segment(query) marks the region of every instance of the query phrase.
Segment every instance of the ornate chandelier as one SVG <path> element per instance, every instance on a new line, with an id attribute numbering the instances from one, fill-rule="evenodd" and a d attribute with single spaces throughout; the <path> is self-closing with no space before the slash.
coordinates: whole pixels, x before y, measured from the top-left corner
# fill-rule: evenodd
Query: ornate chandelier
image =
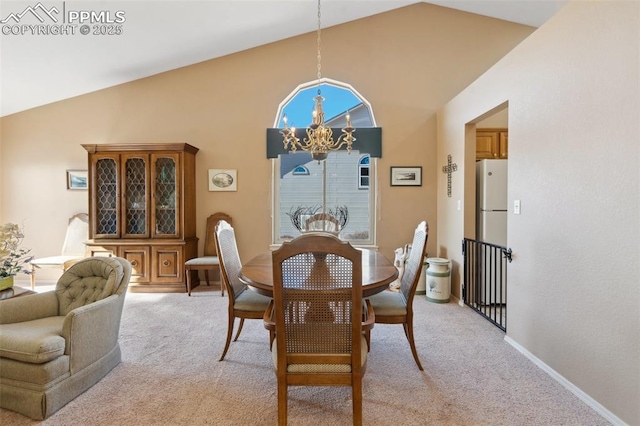
<path id="1" fill-rule="evenodd" d="M 326 159 L 329 151 L 333 151 L 338 150 L 346 145 L 347 153 L 351 152 L 352 143 L 357 139 L 353 137 L 354 128 L 351 123 L 350 115 L 347 110 L 346 119 L 346 127 L 342 128 L 342 133 L 337 140 L 333 140 L 333 131 L 330 127 L 325 126 L 323 104 L 324 99 L 321 94 L 320 86 L 321 74 L 321 11 L 320 0 L 318 0 L 318 9 L 317 48 L 317 67 L 318 89 L 317 96 L 314 97 L 315 105 L 312 115 L 312 122 L 306 130 L 307 137 L 301 142 L 297 136 L 295 127 L 288 127 L 286 113 L 283 117 L 284 128 L 279 132 L 283 135 L 284 148 L 287 149 L 291 146 L 290 152 L 294 153 L 299 149 L 311 153 L 314 160 L 320 161 Z"/>

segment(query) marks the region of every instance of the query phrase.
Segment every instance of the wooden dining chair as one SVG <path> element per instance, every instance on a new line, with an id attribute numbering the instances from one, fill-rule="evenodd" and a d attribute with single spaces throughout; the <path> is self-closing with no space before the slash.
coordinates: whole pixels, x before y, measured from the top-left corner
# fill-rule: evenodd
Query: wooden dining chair
<path id="1" fill-rule="evenodd" d="M 200 271 L 204 271 L 205 278 L 207 286 L 210 286 L 209 270 L 220 271 L 218 254 L 215 241 L 215 227 L 220 220 L 224 220 L 231 224 L 231 218 L 227 213 L 218 212 L 211 215 L 207 218 L 203 256 L 190 259 L 185 262 L 186 288 L 188 294 L 190 297 L 193 284 L 192 275 L 198 274 Z M 221 295 L 224 295 L 224 286 L 222 282 L 222 275 L 220 275 L 220 283 Z"/>
<path id="2" fill-rule="evenodd" d="M 363 315 L 362 290 L 362 253 L 350 245 L 329 234 L 305 234 L 285 243 L 272 253 L 274 301 L 265 313 L 265 328 L 275 332 L 275 339 L 272 343 L 272 356 L 277 378 L 278 414 L 278 425 L 287 425 L 288 386 L 352 386 L 353 425 L 362 425 L 362 379 L 366 368 L 367 344 L 363 336 L 363 330 L 369 330 L 375 324 L 373 311 L 368 301 L 365 318 Z"/>
<path id="3" fill-rule="evenodd" d="M 245 319 L 262 319 L 267 308 L 272 299 L 251 290 L 239 280 L 240 272 L 242 266 L 238 252 L 234 229 L 226 220 L 220 220 L 215 229 L 217 252 L 220 260 L 221 280 L 227 291 L 229 300 L 228 307 L 228 328 L 225 346 L 219 361 L 224 359 L 230 344 L 236 317 L 240 319 L 239 327 L 233 341 L 236 342 L 242 330 Z"/>
<path id="4" fill-rule="evenodd" d="M 369 298 L 375 314 L 375 322 L 386 324 L 402 324 L 415 361 L 419 369 L 423 370 L 415 345 L 413 327 L 413 301 L 423 266 L 428 234 L 428 226 L 426 221 L 422 221 L 415 230 L 411 250 L 400 283 L 399 292 L 389 291 L 384 291 Z M 370 345 L 370 336 L 367 332 L 367 341 Z"/>

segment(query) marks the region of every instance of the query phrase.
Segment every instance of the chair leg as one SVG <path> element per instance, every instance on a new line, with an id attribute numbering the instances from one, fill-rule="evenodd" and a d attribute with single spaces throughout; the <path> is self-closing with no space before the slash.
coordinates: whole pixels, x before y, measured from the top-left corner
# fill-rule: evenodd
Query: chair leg
<path id="1" fill-rule="evenodd" d="M 31 288 L 32 291 L 35 291 L 35 268 L 32 264 L 31 266 L 31 272 L 30 276 Z"/>
<path id="2" fill-rule="evenodd" d="M 279 378 L 278 381 L 277 398 L 278 396 L 278 426 L 287 426 L 287 413 L 288 397 L 287 392 L 288 392 L 286 380 L 284 378 L 282 379 Z"/>
<path id="3" fill-rule="evenodd" d="M 188 294 L 188 296 L 191 296 L 191 272 L 190 270 L 186 270 L 186 290 Z"/>
<path id="4" fill-rule="evenodd" d="M 228 325 L 227 336 L 225 346 L 222 354 L 219 360 L 219 362 L 223 360 L 226 354 L 230 344 L 234 326 L 235 318 L 235 316 L 231 313 L 229 313 Z"/>
<path id="5" fill-rule="evenodd" d="M 207 287 L 208 286 L 210 286 L 209 273 L 209 271 L 208 270 L 204 270 L 205 279 Z"/>
<path id="6" fill-rule="evenodd" d="M 414 338 L 413 331 L 412 322 L 408 323 L 403 324 L 405 328 L 405 332 L 407 336 L 411 349 L 414 359 L 419 369 L 419 370 L 423 371 L 424 370 L 419 359 L 416 348 Z"/>
<path id="7" fill-rule="evenodd" d="M 365 333 L 365 340 L 367 344 L 367 352 L 370 352 L 371 343 L 370 342 L 370 330 L 366 330 Z"/>
<path id="8" fill-rule="evenodd" d="M 238 330 L 235 337 L 233 341 L 236 342 L 242 330 L 244 322 L 244 318 L 240 318 L 240 321 Z"/>
<path id="9" fill-rule="evenodd" d="M 352 389 L 353 420 L 353 426 L 362 426 L 362 377 L 357 377 L 357 376 L 353 378 Z"/>
<path id="10" fill-rule="evenodd" d="M 225 288 L 225 284 L 223 281 L 223 275 L 220 267 L 219 272 L 220 285 L 221 295 L 223 298 L 224 294 Z"/>

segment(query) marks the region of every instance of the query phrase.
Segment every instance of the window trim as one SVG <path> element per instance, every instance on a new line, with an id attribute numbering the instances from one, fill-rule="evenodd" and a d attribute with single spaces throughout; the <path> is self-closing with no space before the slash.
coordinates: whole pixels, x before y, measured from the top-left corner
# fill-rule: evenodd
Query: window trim
<path id="1" fill-rule="evenodd" d="M 368 190 L 371 191 L 369 198 L 370 226 L 370 232 L 369 239 L 360 243 L 352 241 L 353 245 L 359 247 L 364 248 L 377 249 L 377 222 L 379 210 L 378 199 L 377 158 L 362 152 L 362 156 L 369 155 L 369 186 Z M 369 112 L 371 120 L 371 127 L 378 127 L 375 118 L 371 104 L 355 89 L 349 84 L 327 78 L 303 83 L 299 85 L 279 104 L 274 121 L 273 127 L 277 128 L 280 122 L 285 106 L 301 91 L 322 84 L 326 84 L 351 91 L 367 108 Z M 280 197 L 279 176 L 280 164 L 280 156 L 276 158 L 271 158 L 272 167 L 271 176 L 271 191 L 270 196 L 272 231 L 272 244 L 269 246 L 273 249 L 279 247 L 283 242 L 280 238 L 280 229 L 278 209 L 277 203 L 279 203 Z M 358 173 L 358 179 L 360 179 L 360 173 Z M 357 186 L 360 187 L 360 181 Z"/>
<path id="2" fill-rule="evenodd" d="M 301 91 L 319 85 L 326 84 L 351 91 L 367 108 L 371 117 L 372 127 L 377 127 L 377 123 L 374 116 L 373 109 L 369 101 L 365 98 L 355 89 L 349 84 L 323 77 L 323 78 L 300 84 L 279 104 L 274 121 L 273 127 L 277 128 L 278 126 L 285 107 L 289 102 L 292 99 Z"/>

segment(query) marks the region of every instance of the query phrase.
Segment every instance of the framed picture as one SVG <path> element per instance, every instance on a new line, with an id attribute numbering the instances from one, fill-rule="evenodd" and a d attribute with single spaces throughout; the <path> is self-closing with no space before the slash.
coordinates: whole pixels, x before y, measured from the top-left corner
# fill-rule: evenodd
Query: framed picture
<path id="1" fill-rule="evenodd" d="M 391 167 L 391 177 L 390 175 L 391 186 L 422 186 L 422 166 L 416 166 L 414 167 Z"/>
<path id="2" fill-rule="evenodd" d="M 86 190 L 88 182 L 88 170 L 66 170 L 67 178 L 67 190 Z"/>
<path id="3" fill-rule="evenodd" d="M 233 169 L 208 169 L 208 179 L 209 191 L 237 191 L 237 170 Z"/>

